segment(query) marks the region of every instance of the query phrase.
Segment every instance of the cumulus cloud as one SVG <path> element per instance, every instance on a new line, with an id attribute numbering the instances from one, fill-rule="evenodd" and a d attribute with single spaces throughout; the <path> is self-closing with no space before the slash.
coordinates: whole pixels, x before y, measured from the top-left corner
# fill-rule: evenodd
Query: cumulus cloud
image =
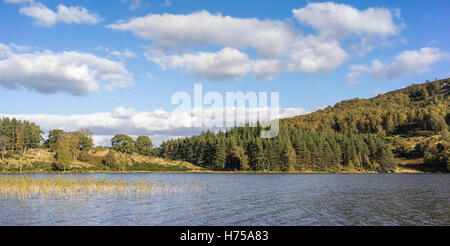
<path id="1" fill-rule="evenodd" d="M 350 35 L 361 35 L 365 34 L 372 35 L 379 35 L 383 36 L 390 35 L 397 35 L 403 26 L 395 24 L 392 16 L 399 16 L 400 12 L 397 10 L 391 10 L 384 8 L 371 8 L 361 11 L 351 6 L 344 4 L 338 4 L 330 2 L 325 2 L 323 3 L 309 3 L 306 7 L 298 9 L 294 9 L 293 13 L 295 17 L 300 23 L 309 25 L 318 30 L 321 35 L 329 37 L 344 38 Z"/>
<path id="2" fill-rule="evenodd" d="M 289 55 L 290 61 L 288 68 L 289 71 L 295 71 L 307 73 L 319 73 L 323 72 L 328 73 L 340 65 L 348 59 L 349 55 L 342 49 L 337 41 L 331 40 L 327 40 L 314 36 L 309 36 L 304 38 L 300 41 L 293 44 L 293 48 Z"/>
<path id="3" fill-rule="evenodd" d="M 8 117 L 31 121 L 37 123 L 46 133 L 53 129 L 62 129 L 66 131 L 73 131 L 83 128 L 88 128 L 93 131 L 96 144 L 107 144 L 112 136 L 119 133 L 135 136 L 142 135 L 149 135 L 157 144 L 164 140 L 185 136 L 190 136 L 195 134 L 199 134 L 202 130 L 210 129 L 214 130 L 225 129 L 225 127 L 216 127 L 212 124 L 207 123 L 212 127 L 194 127 L 194 121 L 202 120 L 204 122 L 212 120 L 207 115 L 219 115 L 218 119 L 222 121 L 225 126 L 227 121 L 233 121 L 232 123 L 241 124 L 247 121 L 254 122 L 258 119 L 261 119 L 261 115 L 268 115 L 270 108 L 245 108 L 246 119 L 238 120 L 234 121 L 233 117 L 237 112 L 238 108 L 199 108 L 186 112 L 169 112 L 162 110 L 156 110 L 149 112 L 140 112 L 122 107 L 118 107 L 111 112 L 107 112 L 77 115 L 25 114 L 0 114 L 0 117 Z M 290 117 L 306 113 L 305 109 L 297 108 L 279 108 L 279 118 Z M 198 114 L 200 110 L 204 114 Z M 214 114 L 219 110 L 220 114 Z M 272 119 L 270 116 L 264 119 Z M 216 122 L 217 119 L 212 119 Z"/>
<path id="4" fill-rule="evenodd" d="M 350 56 L 342 47 L 342 43 L 349 39 L 358 44 L 349 45 L 360 50 L 360 54 L 368 52 L 375 47 L 374 43 L 384 44 L 389 42 L 384 40 L 388 37 L 398 35 L 404 25 L 395 21 L 400 15 L 400 11 L 383 8 L 369 8 L 365 10 L 359 10 L 347 4 L 323 3 L 309 3 L 303 8 L 293 10 L 293 16 L 301 24 L 311 26 L 318 34 L 305 34 L 289 20 L 275 20 L 251 18 L 238 18 L 219 14 L 214 14 L 204 10 L 187 14 L 151 14 L 122 21 L 105 26 L 113 30 L 130 32 L 139 37 L 152 42 L 146 56 L 162 69 L 183 68 L 185 72 L 210 79 L 235 81 L 252 71 L 257 79 L 273 79 L 281 71 L 304 73 L 329 73 L 346 61 Z M 212 47 L 218 46 L 224 48 L 218 52 L 204 51 L 198 51 L 194 52 L 185 50 Z M 255 51 L 255 55 L 250 58 L 244 51 L 249 50 Z M 218 66 L 223 66 L 223 71 L 217 70 Z M 227 62 L 235 62 L 237 66 L 233 66 Z M 379 38 L 384 38 L 382 42 L 377 42 Z M 203 62 L 199 60 L 204 59 L 209 62 Z"/>
<path id="5" fill-rule="evenodd" d="M 163 70 L 168 69 L 183 68 L 186 72 L 194 74 L 199 77 L 203 77 L 213 80 L 236 81 L 250 72 L 253 71 L 258 79 L 269 79 L 274 77 L 281 71 L 283 67 L 281 62 L 276 60 L 261 60 L 253 61 L 245 54 L 236 49 L 228 47 L 226 47 L 216 53 L 212 52 L 201 52 L 190 54 L 163 56 L 153 56 L 149 55 L 147 58 L 157 64 Z"/>
<path id="6" fill-rule="evenodd" d="M 251 69 L 251 65 L 249 57 L 245 54 L 235 49 L 226 47 L 217 53 L 209 52 L 201 52 L 194 54 L 185 54 L 181 56 L 177 55 L 158 57 L 150 57 L 150 60 L 159 65 L 160 68 L 165 69 L 172 69 L 182 67 L 187 71 L 201 77 L 205 77 L 214 80 L 236 80 L 248 73 Z"/>
<path id="7" fill-rule="evenodd" d="M 68 24 L 89 24 L 91 25 L 96 24 L 100 21 L 100 17 L 96 14 L 92 14 L 86 9 L 82 7 L 74 6 L 67 7 L 67 6 L 60 4 L 57 6 L 57 10 L 56 12 L 48 8 L 41 3 L 37 2 L 32 2 L 27 6 L 23 7 L 19 9 L 19 13 L 26 16 L 33 18 L 36 24 L 42 26 L 46 27 L 50 27 L 60 22 Z"/>
<path id="8" fill-rule="evenodd" d="M 133 84 L 132 74 L 127 71 L 122 63 L 103 58 L 87 53 L 75 51 L 66 51 L 57 53 L 47 50 L 43 52 L 25 53 L 16 53 L 8 46 L 0 43 L 0 86 L 13 89 L 22 88 L 30 89 L 45 93 L 52 93 L 62 91 L 75 95 L 80 95 L 99 90 L 100 84 L 105 84 L 106 89 L 123 88 Z"/>
<path id="9" fill-rule="evenodd" d="M 146 16 L 134 18 L 126 22 L 120 21 L 114 24 L 107 25 L 108 28 L 120 31 L 129 31 L 142 38 L 154 41 L 152 45 L 162 50 L 182 49 L 186 47 L 205 46 L 211 44 L 241 48 L 247 47 L 254 48 L 262 57 L 276 57 L 285 55 L 291 42 L 296 39 L 300 32 L 286 22 L 271 20 L 261 20 L 254 18 L 236 18 L 219 14 L 211 14 L 206 11 L 199 11 L 187 15 L 165 14 L 150 14 Z"/>
<path id="10" fill-rule="evenodd" d="M 420 74 L 432 71 L 430 67 L 432 64 L 449 58 L 449 53 L 444 52 L 437 48 L 425 47 L 418 50 L 410 50 L 404 51 L 397 55 L 390 64 L 385 63 L 377 59 L 373 60 L 371 66 L 361 65 L 354 65 L 350 66 L 350 71 L 345 78 L 349 81 L 353 81 L 366 73 L 373 79 L 391 79 L 400 76 L 407 76 L 415 73 Z"/>
<path id="11" fill-rule="evenodd" d="M 270 80 L 277 76 L 281 71 L 285 69 L 286 65 L 281 61 L 276 59 L 260 59 L 262 60 L 257 60 L 252 62 L 252 71 L 257 79 L 264 80 Z"/>
<path id="12" fill-rule="evenodd" d="M 309 35 L 305 36 L 297 29 L 288 22 L 272 20 L 261 20 L 253 18 L 236 18 L 219 14 L 212 14 L 206 11 L 201 11 L 185 15 L 163 14 L 151 14 L 144 17 L 134 18 L 127 22 L 120 22 L 106 26 L 114 30 L 129 31 L 142 38 L 152 40 L 152 45 L 146 57 L 164 69 L 185 68 L 186 72 L 210 79 L 236 81 L 252 70 L 258 79 L 272 79 L 280 72 L 286 70 L 292 72 L 312 73 L 329 72 L 344 62 L 349 56 L 340 46 L 339 41 Z M 166 55 L 172 51 L 178 51 L 193 47 L 211 45 L 224 45 L 225 47 L 218 52 L 203 52 Z M 262 59 L 251 59 L 237 48 L 250 48 L 255 50 Z"/>

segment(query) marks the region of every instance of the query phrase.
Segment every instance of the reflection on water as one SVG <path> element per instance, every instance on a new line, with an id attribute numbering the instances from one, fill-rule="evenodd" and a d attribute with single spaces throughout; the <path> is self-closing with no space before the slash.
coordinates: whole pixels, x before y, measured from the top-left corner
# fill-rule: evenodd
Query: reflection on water
<path id="1" fill-rule="evenodd" d="M 145 179 L 170 183 L 176 182 L 183 186 L 196 182 L 208 187 L 201 192 L 159 193 L 138 196 L 130 194 L 119 197 L 98 194 L 75 198 L 54 197 L 43 199 L 39 197 L 34 197 L 20 200 L 15 198 L 0 199 L 0 225 L 450 225 L 449 199 L 450 195 L 450 176 L 443 174 L 316 174 L 156 174 L 89 174 L 71 175 L 75 177 L 98 177 L 112 179 L 136 180 Z M 37 176 L 56 176 L 51 174 L 33 174 Z"/>

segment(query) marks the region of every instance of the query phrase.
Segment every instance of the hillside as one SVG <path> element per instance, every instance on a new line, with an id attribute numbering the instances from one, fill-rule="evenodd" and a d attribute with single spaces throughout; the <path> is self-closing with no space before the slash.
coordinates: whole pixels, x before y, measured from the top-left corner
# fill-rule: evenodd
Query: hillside
<path id="1" fill-rule="evenodd" d="M 289 126 L 281 125 L 277 138 L 260 138 L 261 127 L 252 127 L 248 126 L 242 127 L 237 127 L 225 132 L 215 133 L 207 132 L 200 135 L 182 139 L 170 140 L 161 145 L 159 154 L 164 157 L 171 158 L 175 160 L 184 160 L 209 169 L 232 171 L 249 171 L 302 172 L 319 172 L 323 173 L 332 172 L 392 172 L 396 169 L 392 153 L 384 140 L 372 134 L 345 134 L 332 131 L 316 131 L 304 130 Z"/>
<path id="2" fill-rule="evenodd" d="M 363 133 L 372 133 L 384 135 L 394 135 L 405 134 L 409 136 L 414 135 L 428 135 L 432 133 L 447 130 L 450 122 L 449 107 L 450 79 L 446 79 L 422 84 L 414 84 L 408 87 L 398 90 L 379 95 L 376 97 L 368 99 L 362 99 L 356 98 L 342 101 L 336 104 L 309 114 L 283 119 L 282 123 L 293 126 L 314 130 L 327 130 L 332 129 L 340 132 Z"/>
<path id="3" fill-rule="evenodd" d="M 354 99 L 342 101 L 333 106 L 305 115 L 298 116 L 281 120 L 283 124 L 303 129 L 318 130 L 332 130 L 344 133 L 372 133 L 385 138 L 396 157 L 400 171 L 445 171 L 449 164 L 449 140 L 448 131 L 450 123 L 449 104 L 450 78 L 421 84 L 414 84 L 405 88 L 385 93 L 369 99 Z"/>
<path id="4" fill-rule="evenodd" d="M 135 171 L 200 171 L 204 169 L 187 162 L 169 160 L 153 156 L 145 156 L 134 153 L 130 154 L 122 153 L 112 150 L 111 151 L 114 155 L 115 161 L 113 165 L 105 161 L 109 150 L 100 148 L 93 148 L 88 152 L 89 156 L 85 159 L 79 157 L 71 162 L 66 168 L 66 172 L 78 172 L 114 171 L 122 171 L 126 172 Z M 10 152 L 6 154 L 6 161 L 0 164 L 0 172 L 58 172 L 63 171 L 55 165 L 55 152 L 49 149 L 41 148 L 27 150 L 24 155 Z"/>
<path id="5" fill-rule="evenodd" d="M 263 139 L 259 137 L 261 126 L 254 128 L 247 126 L 234 128 L 224 132 L 216 133 L 206 132 L 198 136 L 166 141 L 159 147 L 159 156 L 176 160 L 184 160 L 209 169 L 233 171 L 237 170 L 299 172 L 446 172 L 449 166 L 449 138 L 448 134 L 449 116 L 449 79 L 414 85 L 367 99 L 354 99 L 342 101 L 333 106 L 309 114 L 281 120 L 279 136 L 273 139 Z"/>

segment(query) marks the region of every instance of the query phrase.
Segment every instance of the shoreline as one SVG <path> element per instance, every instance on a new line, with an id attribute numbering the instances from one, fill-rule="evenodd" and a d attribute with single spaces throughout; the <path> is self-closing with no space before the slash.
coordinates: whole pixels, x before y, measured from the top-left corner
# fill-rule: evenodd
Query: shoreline
<path id="1" fill-rule="evenodd" d="M 0 173 L 0 175 L 17 174 L 140 174 L 163 173 L 186 174 L 449 174 L 444 172 L 431 172 L 419 171 L 415 170 L 407 171 L 403 170 L 389 173 L 369 172 L 329 172 L 307 171 L 288 172 L 276 171 L 218 171 L 207 170 L 209 171 L 201 170 L 194 170 L 190 171 L 98 171 L 76 172 L 67 171 L 65 172 L 52 172 L 32 171 L 14 172 L 10 172 L 6 171 Z"/>

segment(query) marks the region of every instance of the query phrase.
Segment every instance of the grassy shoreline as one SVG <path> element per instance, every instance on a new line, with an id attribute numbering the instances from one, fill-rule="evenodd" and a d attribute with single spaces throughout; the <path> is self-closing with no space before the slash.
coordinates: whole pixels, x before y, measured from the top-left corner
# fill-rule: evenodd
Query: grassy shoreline
<path id="1" fill-rule="evenodd" d="M 371 171 L 351 171 L 331 172 L 309 171 L 297 171 L 293 172 L 273 171 L 226 171 L 204 170 L 173 171 L 119 171 L 91 170 L 83 172 L 71 171 L 62 172 L 58 171 L 51 171 L 45 172 L 37 170 L 33 171 L 28 170 L 23 172 L 10 171 L 0 172 L 0 176 L 3 174 L 97 174 L 124 174 L 143 173 L 141 174 L 150 173 L 172 173 L 187 174 L 191 173 L 202 174 L 382 174 L 382 173 Z M 399 168 L 392 174 L 431 174 L 436 173 L 438 174 L 446 172 L 440 172 L 430 171 L 430 172 L 411 169 Z"/>
<path id="2" fill-rule="evenodd" d="M 6 163 L 0 163 L 0 174 L 22 174 L 45 173 L 62 174 L 105 173 L 200 173 L 223 174 L 373 174 L 378 172 L 372 171 L 365 171 L 342 169 L 330 172 L 309 170 L 288 172 L 282 171 L 236 171 L 212 170 L 197 166 L 187 162 L 181 161 L 174 161 L 152 156 L 126 155 L 128 163 L 119 168 L 109 168 L 99 162 L 82 162 L 77 160 L 70 166 L 64 172 L 53 168 L 54 158 L 54 153 L 46 149 L 34 149 L 28 151 L 22 156 L 6 160 Z M 424 166 L 423 158 L 409 159 L 396 158 L 398 166 L 393 173 L 446 173 L 446 170 Z M 91 153 L 100 160 L 108 152 L 105 150 L 99 150 Z M 35 155 L 36 151 L 40 155 Z"/>

